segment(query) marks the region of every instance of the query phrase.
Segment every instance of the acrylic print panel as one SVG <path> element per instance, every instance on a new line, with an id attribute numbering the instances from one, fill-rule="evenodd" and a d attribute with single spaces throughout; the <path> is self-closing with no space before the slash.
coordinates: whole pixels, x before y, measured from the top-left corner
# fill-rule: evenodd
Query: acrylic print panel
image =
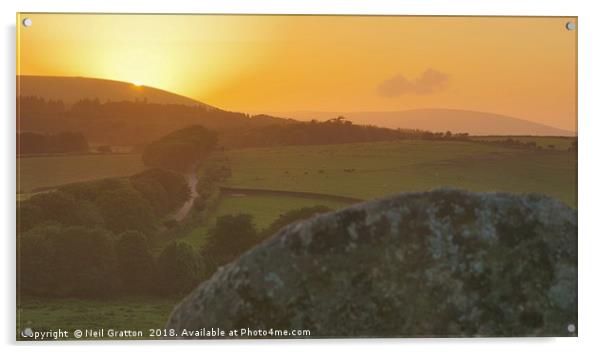
<path id="1" fill-rule="evenodd" d="M 17 340 L 424 337 L 577 336 L 577 191 L 576 71 L 577 19 L 566 17 L 476 17 L 50 14 L 18 14 L 17 120 L 18 226 Z"/>

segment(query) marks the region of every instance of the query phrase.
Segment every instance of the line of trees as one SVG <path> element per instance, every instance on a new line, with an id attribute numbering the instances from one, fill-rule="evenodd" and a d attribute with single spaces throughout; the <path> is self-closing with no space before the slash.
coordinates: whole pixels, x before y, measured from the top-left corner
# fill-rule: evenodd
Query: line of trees
<path id="1" fill-rule="evenodd" d="M 178 240 L 169 241 L 156 256 L 152 253 L 150 238 L 143 232 L 130 230 L 118 233 L 99 227 L 45 223 L 32 228 L 20 235 L 18 244 L 19 254 L 18 284 L 21 294 L 56 297 L 104 298 L 126 294 L 147 294 L 163 295 L 187 293 L 222 266 L 230 262 L 286 225 L 331 210 L 323 206 L 317 206 L 290 211 L 282 215 L 264 230 L 258 231 L 251 216 L 246 214 L 228 215 L 219 217 L 214 227 L 210 230 L 208 243 L 200 249 L 194 249 L 189 243 Z"/>
<path id="2" fill-rule="evenodd" d="M 422 139 L 454 139 L 465 138 L 467 134 L 440 133 L 408 129 L 392 129 L 354 124 L 343 117 L 338 117 L 322 122 L 315 121 L 305 122 L 265 115 L 250 116 L 244 113 L 230 112 L 204 106 L 194 106 L 123 101 L 119 102 L 102 102 L 97 99 L 83 99 L 68 107 L 60 101 L 50 101 L 37 97 L 19 97 L 18 114 L 22 130 L 31 131 L 55 131 L 59 126 L 61 130 L 82 131 L 90 140 L 107 145 L 135 145 L 144 144 L 177 129 L 192 125 L 201 125 L 219 134 L 220 142 L 225 147 L 247 147 L 293 145 L 328 144 L 391 140 L 407 138 Z"/>
<path id="3" fill-rule="evenodd" d="M 107 296 L 120 293 L 176 292 L 186 290 L 199 279 L 196 275 L 200 274 L 200 264 L 197 257 L 190 257 L 190 245 L 167 245 L 157 260 L 151 256 L 150 246 L 157 242 L 155 238 L 162 227 L 160 220 L 189 199 L 189 189 L 183 176 L 175 172 L 153 169 L 125 178 L 113 178 L 67 185 L 55 191 L 37 194 L 18 204 L 19 287 L 25 293 L 49 296 L 79 296 L 86 297 Z M 181 275 L 167 264 L 185 262 L 186 266 L 195 263 L 195 275 Z M 187 286 L 171 287 L 172 282 L 183 276 L 188 280 Z M 185 260 L 192 259 L 191 263 Z"/>
<path id="4" fill-rule="evenodd" d="M 142 157 L 143 161 L 147 166 L 182 171 L 188 171 L 206 157 L 215 146 L 217 142 L 217 134 L 199 125 L 194 125 L 176 131 L 148 144 L 144 150 Z"/>
<path id="5" fill-rule="evenodd" d="M 93 181 L 70 184 L 59 188 L 55 191 L 36 194 L 29 199 L 18 202 L 18 232 L 25 232 L 34 227 L 50 223 L 73 226 L 100 227 L 116 233 L 132 230 L 151 233 L 159 226 L 158 220 L 166 214 L 185 202 L 189 196 L 188 186 L 183 176 L 174 172 L 156 169 L 152 169 L 126 178 L 111 178 Z"/>
<path id="6" fill-rule="evenodd" d="M 287 119 L 265 116 L 251 117 L 247 114 L 227 111 L 201 105 L 162 104 L 139 101 L 102 102 L 95 98 L 81 100 L 69 106 L 60 101 L 55 101 L 33 96 L 20 96 L 16 100 L 21 131 L 53 132 L 59 130 L 82 132 L 89 140 L 107 145 L 128 146 L 145 144 L 172 131 L 188 126 L 198 124 L 219 133 L 275 124 L 287 124 Z"/>
<path id="7" fill-rule="evenodd" d="M 214 152 L 211 157 L 203 162 L 197 185 L 197 190 L 198 196 L 195 201 L 193 207 L 193 211 L 196 215 L 195 218 L 201 222 L 205 220 L 212 212 L 219 202 L 220 194 L 220 183 L 224 181 L 231 176 L 231 171 L 230 162 L 227 156 L 221 152 Z"/>
<path id="8" fill-rule="evenodd" d="M 546 148 L 549 149 L 556 149 L 556 146 L 553 144 L 548 144 L 546 147 L 538 145 L 536 141 L 523 140 L 509 137 L 505 139 L 482 139 L 476 138 L 472 140 L 481 143 L 492 145 L 514 148 L 517 148 L 531 150 L 542 150 Z M 577 151 L 577 141 L 576 139 L 570 143 L 571 144 L 567 147 L 566 151 L 572 152 Z"/>
<path id="9" fill-rule="evenodd" d="M 87 139 L 82 133 L 74 132 L 62 132 L 54 134 L 46 134 L 31 132 L 23 132 L 17 134 L 17 155 L 34 154 L 67 153 L 78 152 L 85 152 L 89 150 L 89 145 Z"/>
<path id="10" fill-rule="evenodd" d="M 224 135 L 222 139 L 225 145 L 237 147 L 264 147 L 273 146 L 335 144 L 380 141 L 404 139 L 451 140 L 464 140 L 468 139 L 468 134 L 464 133 L 455 134 L 450 132 L 440 133 L 409 129 L 393 129 L 378 127 L 370 125 L 360 125 L 354 124 L 343 117 L 338 117 L 322 122 L 314 120 L 307 122 L 292 122 L 288 124 L 270 125 Z"/>
<path id="11" fill-rule="evenodd" d="M 166 229 L 172 226 L 168 215 L 190 198 L 190 191 L 187 181 L 179 171 L 190 170 L 212 149 L 216 142 L 215 134 L 200 126 L 191 126 L 172 133 L 147 147 L 143 157 L 148 166 L 157 167 L 129 177 L 113 178 L 69 184 L 47 193 L 40 193 L 18 203 L 17 225 L 19 248 L 19 284 L 24 293 L 51 296 L 108 296 L 121 293 L 176 293 L 187 291 L 199 281 L 204 271 L 198 253 L 188 243 L 172 241 L 165 244 Z M 151 245 L 163 246 L 161 253 L 154 258 L 150 251 Z"/>
<path id="12" fill-rule="evenodd" d="M 231 261 L 287 223 L 329 210 L 323 207 L 302 209 L 283 215 L 264 231 L 258 231 L 249 215 L 232 215 L 220 217 L 210 232 L 208 245 L 201 249 L 195 249 L 188 243 L 173 239 L 166 242 L 161 237 L 170 225 L 167 215 L 183 204 L 189 197 L 189 187 L 183 175 L 176 171 L 155 168 L 129 177 L 113 178 L 69 184 L 50 192 L 37 194 L 19 203 L 17 225 L 19 271 L 18 284 L 21 293 L 57 297 L 108 297 L 124 294 L 179 294 L 186 293 L 221 266 Z M 173 133 L 158 141 L 155 147 L 145 151 L 147 158 L 153 158 L 162 166 L 184 154 L 178 165 L 167 165 L 181 169 L 198 162 L 215 145 L 214 134 L 201 127 L 191 127 Z M 219 194 L 218 183 L 230 175 L 229 160 L 222 154 L 218 153 L 206 162 L 199 182 L 200 198 L 195 207 L 198 216 L 209 209 L 213 197 Z M 161 251 L 155 254 L 150 249 L 159 247 Z"/>
<path id="13" fill-rule="evenodd" d="M 156 258 L 152 254 L 147 237 L 142 233 L 135 231 L 129 231 L 116 235 L 104 229 L 79 226 L 63 226 L 55 224 L 35 228 L 22 235 L 19 241 L 19 273 L 18 284 L 21 294 L 57 297 L 78 297 L 89 298 L 108 297 L 124 294 L 182 294 L 191 290 L 205 275 L 203 265 L 197 251 L 186 242 L 170 241 Z"/>
<path id="14" fill-rule="evenodd" d="M 217 218 L 215 225 L 209 232 L 209 238 L 206 244 L 202 246 L 201 251 L 205 264 L 205 268 L 210 274 L 219 267 L 224 265 L 234 260 L 248 250 L 267 238 L 273 235 L 282 228 L 292 223 L 312 217 L 318 214 L 332 211 L 327 207 L 319 205 L 320 206 L 306 207 L 289 211 L 279 216 L 270 226 L 263 230 L 258 230 L 251 215 L 246 214 L 226 215 Z"/>

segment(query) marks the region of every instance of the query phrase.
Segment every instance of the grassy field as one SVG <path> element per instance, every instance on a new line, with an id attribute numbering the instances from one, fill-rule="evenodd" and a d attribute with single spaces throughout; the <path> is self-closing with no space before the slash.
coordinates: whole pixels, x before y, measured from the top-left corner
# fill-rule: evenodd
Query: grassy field
<path id="1" fill-rule="evenodd" d="M 556 137 L 534 136 L 475 136 L 470 139 L 477 141 L 499 141 L 509 139 L 517 140 L 521 142 L 535 142 L 538 147 L 549 149 L 562 150 L 567 150 L 571 146 L 572 142 L 577 139 L 573 137 Z"/>
<path id="2" fill-rule="evenodd" d="M 533 192 L 545 194 L 558 198 L 572 207 L 576 207 L 576 155 L 572 152 L 549 150 L 537 151 L 458 141 L 406 141 L 355 144 L 246 149 L 226 151 L 233 174 L 224 184 L 229 187 L 254 189 L 320 193 L 367 199 L 408 191 L 422 191 L 440 187 L 454 187 L 477 191 Z M 288 196 L 261 195 L 223 196 L 211 218 L 182 238 L 196 247 L 202 247 L 210 227 L 214 225 L 216 217 L 229 214 L 245 213 L 253 215 L 258 230 L 265 228 L 280 215 L 290 210 L 322 204 L 335 209 L 345 207 L 346 203 Z"/>
<path id="3" fill-rule="evenodd" d="M 319 193 L 365 199 L 369 199 L 406 191 L 422 191 L 445 186 L 478 191 L 537 192 L 558 198 L 572 207 L 576 207 L 577 162 L 575 153 L 564 151 L 560 148 L 538 150 L 518 149 L 465 141 L 445 141 L 406 140 L 402 141 L 354 144 L 245 149 L 225 151 L 233 174 L 223 184 L 228 187 L 239 188 Z M 22 297 L 18 328 L 55 329 L 95 328 L 144 329 L 163 326 L 173 306 L 180 299 L 152 297 L 130 297 L 108 300 L 47 299 L 32 297 Z M 94 178 L 131 174 L 142 168 L 139 155 L 97 155 L 99 156 L 45 157 L 38 160 L 20 159 L 22 172 L 21 190 Z M 222 195 L 214 212 L 198 227 L 181 238 L 199 250 L 207 239 L 208 230 L 214 225 L 216 218 L 222 215 L 244 213 L 251 214 L 258 230 L 264 229 L 286 211 L 323 204 L 335 210 L 344 207 L 346 203 L 325 198 L 264 194 L 227 193 Z M 101 163 L 100 158 L 110 159 Z"/>
<path id="4" fill-rule="evenodd" d="M 18 173 L 17 186 L 19 194 L 29 194 L 38 190 L 70 183 L 102 178 L 132 175 L 145 169 L 139 154 L 80 154 L 78 155 L 67 155 L 24 157 L 17 158 L 17 169 Z"/>
<path id="5" fill-rule="evenodd" d="M 553 196 L 574 207 L 576 203 L 577 162 L 575 153 L 549 150 L 537 151 L 458 141 L 445 141 L 406 140 L 391 142 L 315 146 L 245 149 L 228 151 L 227 155 L 231 161 L 232 177 L 226 181 L 226 185 L 231 187 L 298 191 L 324 193 L 366 199 L 407 191 L 422 191 L 440 187 L 454 187 L 478 191 L 534 192 Z"/>
<path id="6" fill-rule="evenodd" d="M 129 329 L 134 330 L 142 330 L 146 335 L 150 328 L 156 329 L 163 328 L 175 304 L 180 301 L 182 297 L 173 297 L 163 298 L 155 296 L 126 297 L 121 299 L 101 300 L 61 299 L 38 298 L 31 296 L 23 296 L 20 300 L 17 317 L 17 333 L 26 328 L 32 328 L 39 331 L 60 329 L 67 330 L 71 332 L 76 329 L 90 329 L 109 328 L 121 330 Z"/>
<path id="7" fill-rule="evenodd" d="M 344 207 L 347 204 L 335 201 L 305 198 L 267 195 L 228 195 L 221 198 L 218 206 L 215 211 L 207 221 L 201 226 L 194 229 L 182 239 L 192 244 L 196 248 L 201 248 L 205 241 L 208 231 L 215 223 L 216 218 L 224 215 L 245 213 L 252 215 L 257 229 L 259 231 L 266 228 L 281 215 L 291 210 L 320 205 L 328 207 L 334 210 Z"/>

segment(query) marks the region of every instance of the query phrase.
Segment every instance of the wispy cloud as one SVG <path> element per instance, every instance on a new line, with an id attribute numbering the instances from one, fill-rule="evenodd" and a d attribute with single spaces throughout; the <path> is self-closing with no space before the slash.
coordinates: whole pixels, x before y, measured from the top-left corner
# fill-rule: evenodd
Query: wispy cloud
<path id="1" fill-rule="evenodd" d="M 411 80 L 400 74 L 395 75 L 391 78 L 384 81 L 378 86 L 378 93 L 384 97 L 396 97 L 405 94 L 417 94 L 422 95 L 431 94 L 443 90 L 449 82 L 449 75 L 434 69 L 429 68 L 415 79 Z"/>

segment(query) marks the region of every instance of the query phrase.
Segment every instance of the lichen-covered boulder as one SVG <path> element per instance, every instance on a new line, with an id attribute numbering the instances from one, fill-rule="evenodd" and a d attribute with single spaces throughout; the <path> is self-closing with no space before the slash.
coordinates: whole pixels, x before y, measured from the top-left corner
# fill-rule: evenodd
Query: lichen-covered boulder
<path id="1" fill-rule="evenodd" d="M 576 336 L 577 314 L 577 224 L 576 211 L 553 199 L 537 195 L 514 195 L 498 193 L 477 193 L 443 189 L 430 192 L 401 194 L 387 198 L 355 205 L 337 212 L 324 214 L 290 225 L 220 270 L 196 289 L 175 308 L 166 326 L 178 333 L 183 330 L 218 328 L 229 330 L 244 328 L 255 329 L 309 329 L 312 337 L 520 336 Z"/>

